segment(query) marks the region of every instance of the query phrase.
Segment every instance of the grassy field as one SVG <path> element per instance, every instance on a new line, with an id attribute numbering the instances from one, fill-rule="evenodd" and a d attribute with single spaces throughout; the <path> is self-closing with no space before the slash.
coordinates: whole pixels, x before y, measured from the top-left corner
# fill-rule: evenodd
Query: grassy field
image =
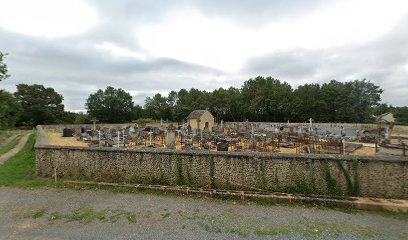
<path id="1" fill-rule="evenodd" d="M 27 143 L 21 151 L 17 154 L 11 158 L 2 165 L 0 165 L 0 186 L 18 186 L 25 187 L 46 186 L 50 186 L 54 184 L 51 180 L 38 178 L 35 175 L 35 154 L 33 148 L 35 141 L 36 136 L 33 133 L 29 138 Z"/>
<path id="2" fill-rule="evenodd" d="M 0 142 L 4 141 L 5 140 L 9 137 L 13 135 L 14 135 L 14 131 L 8 130 L 1 130 L 0 133 Z"/>
<path id="3" fill-rule="evenodd" d="M 0 149 L 0 156 L 6 153 L 15 147 L 19 142 L 22 136 L 20 135 L 19 135 L 10 142 L 1 148 Z"/>

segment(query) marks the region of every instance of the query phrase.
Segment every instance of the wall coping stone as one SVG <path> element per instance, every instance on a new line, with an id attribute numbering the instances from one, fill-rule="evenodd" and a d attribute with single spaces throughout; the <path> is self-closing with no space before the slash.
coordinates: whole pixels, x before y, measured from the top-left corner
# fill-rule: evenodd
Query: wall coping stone
<path id="1" fill-rule="evenodd" d="M 87 147 L 67 146 L 45 145 L 36 144 L 34 149 L 53 150 L 63 150 L 86 151 L 115 152 L 146 153 L 153 153 L 171 155 L 176 155 L 174 154 L 182 155 L 201 156 L 205 155 L 209 156 L 240 157 L 257 158 L 284 159 L 307 160 L 325 160 L 348 161 L 352 161 L 356 159 L 362 161 L 396 162 L 408 163 L 408 158 L 393 156 L 355 156 L 345 155 L 323 154 L 293 154 L 277 153 L 255 152 L 217 152 L 205 150 L 177 150 L 153 148 L 123 148 L 101 147 Z"/>

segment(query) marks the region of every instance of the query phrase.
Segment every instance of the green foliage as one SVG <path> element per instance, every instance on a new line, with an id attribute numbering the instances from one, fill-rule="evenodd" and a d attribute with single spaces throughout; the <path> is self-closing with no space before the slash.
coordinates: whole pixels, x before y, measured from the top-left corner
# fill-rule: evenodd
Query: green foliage
<path id="1" fill-rule="evenodd" d="M 75 116 L 75 118 L 74 123 L 77 124 L 87 124 L 92 123 L 92 118 L 89 114 L 85 113 L 77 113 Z"/>
<path id="2" fill-rule="evenodd" d="M 56 123 L 60 120 L 64 118 L 65 114 L 64 109 L 64 105 L 62 104 L 63 96 L 58 93 L 52 88 L 47 88 L 42 85 L 34 84 L 35 85 L 19 84 L 17 86 L 17 90 L 14 94 L 18 100 L 21 104 L 24 110 L 20 120 L 21 125 L 35 126 L 41 124 L 51 124 Z"/>
<path id="3" fill-rule="evenodd" d="M 329 194 L 335 196 L 339 195 L 336 184 L 336 180 L 331 174 L 329 164 L 327 160 L 323 160 L 319 163 L 321 163 L 321 169 L 323 174 L 326 181 L 327 189 Z"/>
<path id="4" fill-rule="evenodd" d="M 39 218 L 43 216 L 47 213 L 47 209 L 40 209 L 36 211 L 32 214 L 32 218 L 35 219 Z"/>
<path id="5" fill-rule="evenodd" d="M 360 180 L 358 168 L 359 166 L 359 161 L 357 159 L 353 159 L 352 163 L 353 171 L 353 177 L 354 183 L 352 191 L 352 195 L 355 196 L 359 196 L 360 194 Z"/>
<path id="6" fill-rule="evenodd" d="M 173 116 L 172 109 L 170 101 L 171 97 L 171 95 L 167 98 L 158 93 L 158 94 L 154 95 L 153 98 L 147 97 L 145 101 L 145 107 L 144 105 L 145 110 L 149 117 L 150 117 L 157 120 L 163 119 L 167 119 L 172 120 Z"/>
<path id="7" fill-rule="evenodd" d="M 5 58 L 7 54 L 3 53 L 0 50 L 0 81 L 1 81 L 9 77 L 8 72 L 7 66 L 5 62 L 4 61 Z"/>
<path id="8" fill-rule="evenodd" d="M 132 110 L 133 119 L 138 119 L 136 120 L 143 118 L 145 115 L 145 110 L 141 107 L 143 106 L 137 105 L 135 105 Z"/>
<path id="9" fill-rule="evenodd" d="M 359 196 L 360 190 L 360 186 L 358 169 L 358 165 L 359 163 L 357 159 L 353 159 L 352 163 L 352 167 L 351 171 L 345 168 L 341 162 L 337 162 L 338 168 L 340 169 L 344 176 L 346 181 L 347 193 L 348 196 Z"/>
<path id="10" fill-rule="evenodd" d="M 18 101 L 14 96 L 14 95 L 10 93 L 3 90 L 0 90 L 0 129 L 6 129 L 13 128 L 19 119 L 23 111 L 23 109 L 21 105 Z"/>
<path id="11" fill-rule="evenodd" d="M 288 83 L 269 77 L 259 77 L 247 80 L 240 89 L 232 87 L 228 89 L 220 88 L 211 92 L 203 91 L 193 88 L 189 90 L 182 89 L 177 92 L 173 90 L 167 97 L 159 94 L 146 98 L 144 108 L 144 117 L 148 117 L 158 120 L 162 118 L 175 121 L 180 121 L 186 118 L 191 111 L 199 109 L 207 109 L 212 112 L 216 120 L 233 121 L 273 121 L 286 122 L 287 120 L 299 122 L 307 121 L 311 117 L 318 122 L 372 122 L 372 107 L 378 105 L 383 90 L 369 81 L 362 79 L 343 83 L 335 80 L 322 84 L 307 84 L 299 86 L 295 91 Z"/>
<path id="12" fill-rule="evenodd" d="M 182 160 L 179 155 L 175 154 L 174 157 L 176 165 L 176 184 L 179 185 L 183 185 L 185 184 L 185 180 L 183 175 L 183 171 Z"/>
<path id="13" fill-rule="evenodd" d="M 246 110 L 245 115 L 252 121 L 286 121 L 290 119 L 290 100 L 292 92 L 292 87 L 288 83 L 269 77 L 265 78 L 260 76 L 256 78 L 247 80 L 242 87 L 241 92 L 243 96 L 244 102 L 248 104 L 245 109 Z"/>
<path id="14" fill-rule="evenodd" d="M 100 89 L 95 93 L 90 95 L 87 100 L 85 106 L 90 116 L 95 117 L 101 122 L 108 123 L 117 123 L 130 122 L 133 118 L 133 112 L 134 104 L 132 100 L 132 96 L 121 88 L 117 89 L 109 86 L 104 91 Z"/>
<path id="15" fill-rule="evenodd" d="M 213 155 L 212 157 L 211 155 L 209 159 L 210 167 L 210 174 L 211 184 L 211 188 L 216 188 L 215 179 L 215 163 Z"/>
<path id="16" fill-rule="evenodd" d="M 408 122 L 395 122 L 394 124 L 396 125 L 407 126 L 408 126 Z"/>

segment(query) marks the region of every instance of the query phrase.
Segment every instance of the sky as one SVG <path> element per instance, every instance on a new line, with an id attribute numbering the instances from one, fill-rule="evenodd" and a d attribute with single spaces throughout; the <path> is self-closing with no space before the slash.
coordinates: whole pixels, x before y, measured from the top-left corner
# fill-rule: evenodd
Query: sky
<path id="1" fill-rule="evenodd" d="M 0 0 L 0 51 L 8 53 L 6 60 L 11 77 L 0 83 L 0 88 L 15 92 L 17 83 L 42 84 L 47 87 L 51 87 L 64 96 L 64 102 L 66 110 L 82 110 L 89 95 L 108 86 L 122 88 L 133 96 L 135 104 L 143 105 L 145 98 L 156 93 L 166 94 L 172 90 L 196 88 L 209 91 L 222 87 L 240 87 L 244 81 L 257 76 L 271 76 L 291 84 L 293 88 L 306 83 L 324 83 L 333 79 L 344 82 L 359 79 L 367 79 L 383 88 L 382 101 L 395 106 L 408 106 L 408 0 L 291 0 L 219 0 L 215 1 L 201 0 L 40 0 Z"/>

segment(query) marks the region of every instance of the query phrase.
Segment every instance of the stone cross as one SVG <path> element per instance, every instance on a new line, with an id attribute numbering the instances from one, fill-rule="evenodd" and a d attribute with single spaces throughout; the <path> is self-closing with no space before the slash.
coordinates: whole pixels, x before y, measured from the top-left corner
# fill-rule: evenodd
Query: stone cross
<path id="1" fill-rule="evenodd" d="M 311 135 L 312 128 L 312 124 L 313 120 L 311 117 L 309 120 L 309 132 Z"/>
<path id="2" fill-rule="evenodd" d="M 93 122 L 93 130 L 96 130 L 96 122 L 100 121 L 98 120 L 94 117 L 91 121 Z"/>

